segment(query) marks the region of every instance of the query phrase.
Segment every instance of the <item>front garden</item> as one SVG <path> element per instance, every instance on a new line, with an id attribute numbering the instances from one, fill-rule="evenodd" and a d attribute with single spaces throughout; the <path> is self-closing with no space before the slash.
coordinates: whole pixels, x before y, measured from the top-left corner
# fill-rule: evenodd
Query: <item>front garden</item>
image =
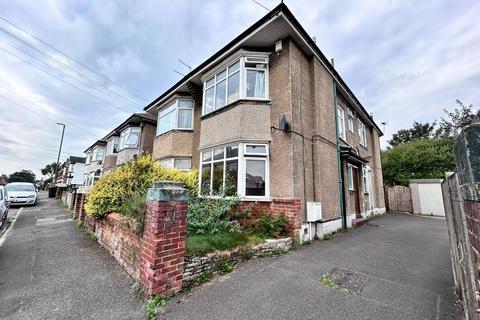
<path id="1" fill-rule="evenodd" d="M 293 226 L 288 217 L 283 214 L 273 216 L 267 211 L 255 211 L 253 205 L 243 207 L 238 197 L 225 197 L 220 193 L 214 198 L 198 196 L 198 173 L 194 171 L 186 172 L 171 168 L 166 168 L 153 160 L 151 156 L 144 156 L 128 163 L 103 177 L 96 183 L 87 197 L 85 208 L 88 215 L 97 219 L 104 218 L 108 213 L 116 212 L 121 216 L 125 224 L 129 225 L 140 236 L 143 231 L 147 191 L 155 181 L 168 180 L 181 182 L 189 191 L 189 198 L 187 216 L 187 230 L 186 257 L 198 257 L 217 251 L 229 250 L 241 246 L 258 245 L 268 239 L 285 237 L 291 234 Z"/>

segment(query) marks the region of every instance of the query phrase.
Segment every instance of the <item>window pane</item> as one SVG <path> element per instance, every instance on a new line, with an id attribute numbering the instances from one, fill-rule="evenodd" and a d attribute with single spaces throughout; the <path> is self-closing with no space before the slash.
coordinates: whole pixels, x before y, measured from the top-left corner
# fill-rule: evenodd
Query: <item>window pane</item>
<path id="1" fill-rule="evenodd" d="M 254 70 L 247 70 L 247 97 L 264 98 L 265 96 L 265 73 L 264 71 Z"/>
<path id="2" fill-rule="evenodd" d="M 266 154 L 266 146 L 264 145 L 246 145 L 246 153 L 251 154 Z"/>
<path id="3" fill-rule="evenodd" d="M 132 132 L 128 134 L 126 138 L 126 144 L 125 142 L 126 147 L 134 148 L 138 147 L 139 132 Z"/>
<path id="4" fill-rule="evenodd" d="M 159 161 L 160 165 L 164 166 L 162 167 L 171 168 L 172 166 L 172 159 L 170 158 L 166 159 L 163 159 Z"/>
<path id="5" fill-rule="evenodd" d="M 191 109 L 179 109 L 178 112 L 178 128 L 187 129 L 191 129 L 192 127 L 192 116 L 193 110 Z"/>
<path id="6" fill-rule="evenodd" d="M 245 194 L 248 196 L 265 196 L 265 180 L 266 176 L 265 169 L 265 165 L 266 165 L 264 160 L 246 160 L 246 187 Z"/>
<path id="7" fill-rule="evenodd" d="M 228 103 L 230 103 L 238 99 L 239 97 L 239 89 L 240 75 L 239 71 L 228 78 Z"/>
<path id="8" fill-rule="evenodd" d="M 161 134 L 173 129 L 175 126 L 175 108 L 168 113 L 163 115 L 159 118 L 158 130 L 158 134 Z"/>
<path id="9" fill-rule="evenodd" d="M 220 149 L 214 150 L 213 155 L 214 160 L 219 160 L 224 158 L 224 149 L 222 148 Z"/>
<path id="10" fill-rule="evenodd" d="M 224 79 L 226 76 L 226 69 L 217 74 L 216 79 L 217 82 Z"/>
<path id="11" fill-rule="evenodd" d="M 238 157 L 238 146 L 228 146 L 230 147 L 226 147 L 226 158 L 229 158 Z"/>
<path id="12" fill-rule="evenodd" d="M 193 101 L 189 100 L 179 100 L 179 107 L 182 108 L 193 108 Z"/>
<path id="13" fill-rule="evenodd" d="M 203 164 L 202 166 L 201 179 L 201 194 L 204 195 L 209 195 L 210 193 L 210 186 L 211 168 L 211 164 Z"/>
<path id="14" fill-rule="evenodd" d="M 217 194 L 223 191 L 223 169 L 224 163 L 222 162 L 218 162 L 213 164 L 213 181 L 212 190 L 213 194 Z"/>
<path id="15" fill-rule="evenodd" d="M 236 71 L 239 70 L 240 64 L 240 62 L 238 61 L 233 64 L 229 66 L 229 68 L 228 73 L 231 74 Z"/>
<path id="16" fill-rule="evenodd" d="M 210 161 L 211 159 L 212 154 L 211 151 L 207 151 L 209 152 L 203 152 L 202 155 L 202 161 Z"/>
<path id="17" fill-rule="evenodd" d="M 174 167 L 179 169 L 180 170 L 190 170 L 191 168 L 191 160 L 189 159 L 175 159 L 174 162 Z"/>
<path id="18" fill-rule="evenodd" d="M 213 87 L 205 91 L 205 114 L 214 110 L 214 87 Z"/>
<path id="19" fill-rule="evenodd" d="M 237 195 L 237 189 L 238 167 L 238 160 L 236 159 L 234 160 L 230 160 L 226 162 L 225 175 L 225 195 L 228 196 L 233 196 Z"/>
<path id="20" fill-rule="evenodd" d="M 209 87 L 214 84 L 215 80 L 215 79 L 213 76 L 211 79 L 207 80 L 206 85 L 206 87 Z"/>
<path id="21" fill-rule="evenodd" d="M 226 81 L 224 80 L 216 84 L 216 99 L 215 108 L 218 108 L 224 106 L 226 102 Z"/>

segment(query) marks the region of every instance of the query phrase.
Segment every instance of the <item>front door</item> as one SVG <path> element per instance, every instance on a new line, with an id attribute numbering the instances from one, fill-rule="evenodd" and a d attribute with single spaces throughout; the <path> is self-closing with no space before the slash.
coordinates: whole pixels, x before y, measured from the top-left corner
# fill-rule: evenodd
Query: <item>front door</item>
<path id="1" fill-rule="evenodd" d="M 355 200 L 354 198 L 355 205 L 355 209 L 356 217 L 358 218 L 362 218 L 361 214 L 360 197 L 360 192 L 361 192 L 359 180 L 359 175 L 358 168 L 354 167 L 352 167 L 353 178 L 354 190 L 355 190 L 354 194 Z"/>

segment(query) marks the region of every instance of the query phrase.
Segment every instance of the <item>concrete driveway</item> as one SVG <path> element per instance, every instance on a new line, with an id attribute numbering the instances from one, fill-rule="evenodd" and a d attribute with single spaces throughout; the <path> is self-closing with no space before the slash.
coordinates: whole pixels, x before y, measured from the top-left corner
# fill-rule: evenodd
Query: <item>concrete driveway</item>
<path id="1" fill-rule="evenodd" d="M 170 301 L 167 311 L 159 319 L 365 319 L 462 319 L 454 294 L 446 225 L 444 219 L 421 217 L 402 214 L 390 214 L 373 221 L 376 226 L 368 225 L 353 232 L 340 234 L 329 241 L 320 241 L 304 248 L 276 258 L 268 258 L 245 263 L 230 275 L 217 278 L 211 283 Z M 366 283 L 358 294 L 353 294 L 321 285 L 322 275 L 335 267 L 339 267 L 357 273 L 366 278 Z"/>
<path id="2" fill-rule="evenodd" d="M 64 209 L 60 208 L 54 200 L 47 199 L 45 193 L 41 193 L 37 206 L 24 208 L 0 248 L 0 319 L 144 319 L 141 304 L 129 292 L 132 281 L 123 270 L 106 251 L 102 249 L 81 230 L 75 224 L 68 216 Z M 18 209 L 12 209 L 11 215 L 15 214 Z"/>

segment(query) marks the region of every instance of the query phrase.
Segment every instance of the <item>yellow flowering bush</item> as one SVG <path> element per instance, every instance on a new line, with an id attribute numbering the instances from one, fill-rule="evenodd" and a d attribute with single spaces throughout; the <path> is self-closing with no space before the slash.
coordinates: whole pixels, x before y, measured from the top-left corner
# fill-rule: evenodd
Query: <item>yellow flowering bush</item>
<path id="1" fill-rule="evenodd" d="M 104 176 L 98 181 L 94 185 L 91 191 L 87 196 L 85 207 L 87 214 L 96 218 L 101 218 L 107 214 L 113 212 L 117 212 L 122 213 L 122 209 L 124 202 L 131 198 L 134 194 L 146 195 L 148 188 L 152 187 L 154 182 L 158 181 L 167 180 L 182 182 L 191 192 L 195 193 L 198 185 L 198 173 L 195 171 L 184 172 L 174 168 L 166 168 L 154 161 L 150 155 L 147 155 L 126 163 L 125 165 Z"/>

